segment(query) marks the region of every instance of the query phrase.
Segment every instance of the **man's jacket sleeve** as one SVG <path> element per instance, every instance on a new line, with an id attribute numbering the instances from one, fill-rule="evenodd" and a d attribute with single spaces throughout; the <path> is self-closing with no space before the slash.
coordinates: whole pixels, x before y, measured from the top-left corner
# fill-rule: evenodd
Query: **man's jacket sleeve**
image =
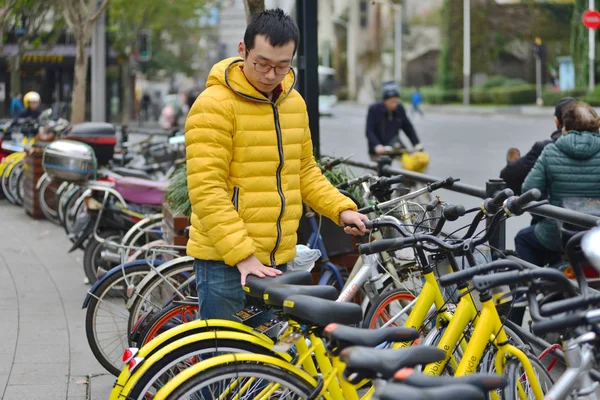
<path id="1" fill-rule="evenodd" d="M 338 189 L 333 186 L 321 172 L 315 161 L 313 153 L 313 148 L 310 131 L 307 124 L 304 134 L 302 149 L 300 179 L 300 184 L 302 199 L 314 210 L 320 214 L 324 215 L 340 226 L 339 216 L 342 211 L 349 210 L 357 210 L 356 204 L 347 197 L 340 193 Z"/>
<path id="2" fill-rule="evenodd" d="M 398 109 L 399 109 L 400 116 L 402 120 L 402 130 L 410 140 L 413 146 L 415 146 L 420 143 L 420 141 L 412 124 L 409 119 L 403 106 L 399 105 Z"/>
<path id="3" fill-rule="evenodd" d="M 544 197 L 547 195 L 548 186 L 546 170 L 545 159 L 545 152 L 543 152 L 539 158 L 538 158 L 533 167 L 525 179 L 522 188 L 522 194 L 529 190 L 535 188 L 539 189 Z"/>
<path id="4" fill-rule="evenodd" d="M 368 142 L 372 148 L 382 144 L 380 139 L 377 133 L 376 109 L 374 106 L 370 106 L 368 111 L 366 129 L 366 135 L 368 139 Z"/>
<path id="5" fill-rule="evenodd" d="M 228 192 L 229 165 L 232 159 L 234 117 L 225 106 L 208 96 L 201 96 L 194 103 L 186 121 L 185 130 L 188 183 L 189 194 L 193 213 L 199 221 L 202 229 L 210 239 L 227 264 L 233 266 L 254 253 L 256 249 L 253 240 L 249 237 L 243 221 L 234 207 Z"/>

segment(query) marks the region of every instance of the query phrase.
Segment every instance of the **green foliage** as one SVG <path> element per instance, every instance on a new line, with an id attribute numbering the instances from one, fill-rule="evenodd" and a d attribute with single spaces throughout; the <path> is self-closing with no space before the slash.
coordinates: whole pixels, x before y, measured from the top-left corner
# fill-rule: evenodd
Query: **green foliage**
<path id="1" fill-rule="evenodd" d="M 547 91 L 543 92 L 542 97 L 544 105 L 549 106 L 553 106 L 557 104 L 560 99 L 567 97 L 574 97 L 580 99 L 586 94 L 586 89 L 575 89 L 573 90 L 555 92 L 557 91 Z"/>
<path id="2" fill-rule="evenodd" d="M 455 81 L 456 77 L 454 75 L 455 70 L 452 67 L 450 52 L 450 43 L 451 21 L 450 14 L 451 0 L 445 0 L 440 14 L 444 16 L 441 24 L 440 31 L 442 40 L 440 54 L 438 59 L 437 78 L 437 86 L 443 89 L 450 89 L 455 87 Z"/>
<path id="3" fill-rule="evenodd" d="M 570 52 L 573 59 L 577 87 L 586 87 L 588 83 L 588 70 L 589 66 L 588 49 L 588 32 L 582 22 L 582 15 L 587 9 L 589 4 L 588 0 L 575 0 L 574 8 L 572 13 L 571 26 L 571 33 Z"/>
<path id="4" fill-rule="evenodd" d="M 214 2 L 206 0 L 111 0 L 109 7 L 109 24 L 108 31 L 111 37 L 111 45 L 119 54 L 126 56 L 136 51 L 138 33 L 145 29 L 152 31 L 152 60 L 145 67 L 150 74 L 160 69 L 166 69 L 167 73 L 182 72 L 189 72 L 191 61 L 186 57 L 185 49 L 198 47 L 191 44 L 185 45 L 189 40 L 198 40 L 198 35 L 202 34 L 201 18 Z M 174 53 L 169 45 L 174 44 L 180 44 L 184 54 L 178 56 Z"/>
<path id="5" fill-rule="evenodd" d="M 510 78 L 500 75 L 494 75 L 489 77 L 487 81 L 479 87 L 484 88 L 510 87 L 526 85 L 528 83 L 522 79 Z"/>
<path id="6" fill-rule="evenodd" d="M 524 0 L 520 3 L 502 4 L 492 1 L 481 1 L 471 2 L 471 69 L 473 73 L 492 73 L 504 54 L 511 51 L 506 46 L 514 41 L 533 42 L 535 37 L 541 37 L 546 45 L 549 62 L 554 63 L 556 55 L 565 55 L 569 37 L 569 27 L 566 21 L 573 12 L 573 4 L 545 4 L 531 0 Z M 462 86 L 463 50 L 463 2 L 458 0 L 445 0 L 441 30 L 442 44 L 438 66 L 437 86 L 446 89 L 458 88 Z"/>
<path id="7" fill-rule="evenodd" d="M 191 202 L 190 202 L 187 183 L 187 168 L 184 163 L 173 175 L 166 195 L 166 202 L 175 214 L 182 214 L 190 218 L 192 211 Z"/>
<path id="8" fill-rule="evenodd" d="M 328 180 L 331 183 L 335 186 L 352 179 L 356 177 L 349 168 L 349 167 L 343 164 L 341 164 L 329 170 L 325 171 L 324 170 L 323 174 Z M 355 186 L 347 189 L 346 191 L 350 193 L 356 200 L 361 201 L 363 195 L 362 188 Z M 323 165 L 318 159 L 316 164 L 320 167 Z"/>

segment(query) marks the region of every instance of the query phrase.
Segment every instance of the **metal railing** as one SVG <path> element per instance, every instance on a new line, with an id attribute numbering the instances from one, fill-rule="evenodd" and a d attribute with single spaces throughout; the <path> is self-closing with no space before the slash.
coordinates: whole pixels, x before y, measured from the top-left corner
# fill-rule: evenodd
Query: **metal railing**
<path id="1" fill-rule="evenodd" d="M 373 162 L 363 162 L 346 159 L 342 163 L 351 166 L 376 171 L 378 175 L 383 176 L 403 175 L 413 181 L 425 184 L 443 180 L 443 178 L 398 168 L 391 167 L 392 158 L 388 157 L 380 157 L 377 163 Z M 531 214 L 551 218 L 574 225 L 589 229 L 600 225 L 600 218 L 589 214 L 586 214 L 552 205 L 547 204 L 538 206 L 527 211 Z M 491 179 L 486 182 L 486 187 L 483 188 L 459 182 L 454 183 L 452 187 L 445 189 L 447 190 L 483 199 L 491 197 L 496 193 L 506 187 L 505 181 L 499 179 Z M 506 246 L 506 228 L 505 223 L 501 223 L 494 235 L 490 238 L 489 245 L 500 250 L 504 250 Z"/>

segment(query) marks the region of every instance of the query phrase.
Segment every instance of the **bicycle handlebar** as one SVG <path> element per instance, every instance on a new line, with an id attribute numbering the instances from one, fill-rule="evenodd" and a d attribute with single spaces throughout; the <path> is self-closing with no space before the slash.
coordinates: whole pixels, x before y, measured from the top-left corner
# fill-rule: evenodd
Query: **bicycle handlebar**
<path id="1" fill-rule="evenodd" d="M 567 277 L 562 273 L 556 270 L 544 269 L 538 270 L 529 270 L 518 272 L 511 271 L 509 272 L 502 272 L 491 275 L 477 276 L 472 277 L 473 285 L 478 291 L 489 290 L 498 286 L 514 284 L 525 281 L 532 281 L 536 279 L 540 279 L 557 283 L 570 288 L 570 292 L 576 294 L 575 288 L 570 283 Z"/>
<path id="2" fill-rule="evenodd" d="M 521 215 L 524 211 L 524 206 L 534 201 L 539 200 L 541 196 L 541 192 L 537 189 L 533 188 L 524 193 L 520 196 L 514 196 L 509 198 L 504 201 L 502 206 L 505 213 L 509 216 Z"/>
<path id="3" fill-rule="evenodd" d="M 450 221 L 454 221 L 458 219 L 460 217 L 464 216 L 466 213 L 465 207 L 461 205 L 448 205 L 442 209 L 442 216 L 445 220 Z"/>
<path id="4" fill-rule="evenodd" d="M 439 277 L 439 284 L 442 286 L 447 286 L 464 282 L 467 282 L 477 275 L 482 275 L 502 269 L 508 269 L 513 270 L 517 269 L 521 270 L 522 266 L 513 261 L 502 259 L 488 263 L 479 265 L 446 275 Z"/>
<path id="5" fill-rule="evenodd" d="M 485 199 L 482 205 L 482 209 L 485 214 L 493 214 L 497 213 L 500 209 L 504 201 L 510 197 L 514 196 L 514 192 L 510 189 L 507 188 L 500 191 L 492 198 Z"/>
<path id="6" fill-rule="evenodd" d="M 549 303 L 544 305 L 540 308 L 541 315 L 546 316 L 550 316 L 558 314 L 576 309 L 581 309 L 586 308 L 592 306 L 596 306 L 600 305 L 600 295 L 594 295 L 596 296 L 586 297 L 579 296 Z"/>
<path id="7" fill-rule="evenodd" d="M 363 176 L 354 179 L 343 182 L 336 186 L 338 189 L 343 190 L 347 189 L 349 187 L 357 185 L 362 183 L 370 179 L 372 177 L 371 173 Z"/>
<path id="8" fill-rule="evenodd" d="M 541 335 L 554 332 L 563 331 L 563 330 L 583 325 L 587 323 L 587 313 L 583 312 L 574 314 L 561 316 L 560 319 L 551 319 L 543 321 L 536 322 L 532 324 L 531 328 L 534 334 Z"/>

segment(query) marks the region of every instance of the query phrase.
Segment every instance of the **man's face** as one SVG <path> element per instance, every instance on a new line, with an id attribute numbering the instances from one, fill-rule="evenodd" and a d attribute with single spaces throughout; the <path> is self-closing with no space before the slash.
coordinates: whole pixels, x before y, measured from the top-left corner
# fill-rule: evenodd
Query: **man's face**
<path id="1" fill-rule="evenodd" d="M 387 110 L 389 111 L 393 111 L 397 109 L 399 102 L 399 98 L 397 97 L 392 97 L 385 100 L 384 99 L 384 104 Z"/>
<path id="2" fill-rule="evenodd" d="M 275 89 L 283 80 L 288 72 L 280 74 L 281 70 L 288 70 L 292 65 L 295 43 L 291 41 L 283 46 L 279 47 L 273 47 L 266 39 L 264 35 L 256 35 L 253 49 L 246 49 L 242 41 L 238 47 L 239 54 L 244 58 L 244 74 L 250 83 L 261 92 L 269 93 Z M 259 72 L 257 69 L 261 71 L 269 70 L 267 72 Z M 274 67 L 278 67 L 277 74 Z"/>
<path id="3" fill-rule="evenodd" d="M 18 99 L 21 100 L 22 100 L 22 96 L 23 97 L 21 93 L 18 93 L 17 96 Z"/>
<path id="4" fill-rule="evenodd" d="M 29 104 L 29 108 L 34 111 L 38 109 L 39 107 L 39 102 L 30 102 Z"/>

